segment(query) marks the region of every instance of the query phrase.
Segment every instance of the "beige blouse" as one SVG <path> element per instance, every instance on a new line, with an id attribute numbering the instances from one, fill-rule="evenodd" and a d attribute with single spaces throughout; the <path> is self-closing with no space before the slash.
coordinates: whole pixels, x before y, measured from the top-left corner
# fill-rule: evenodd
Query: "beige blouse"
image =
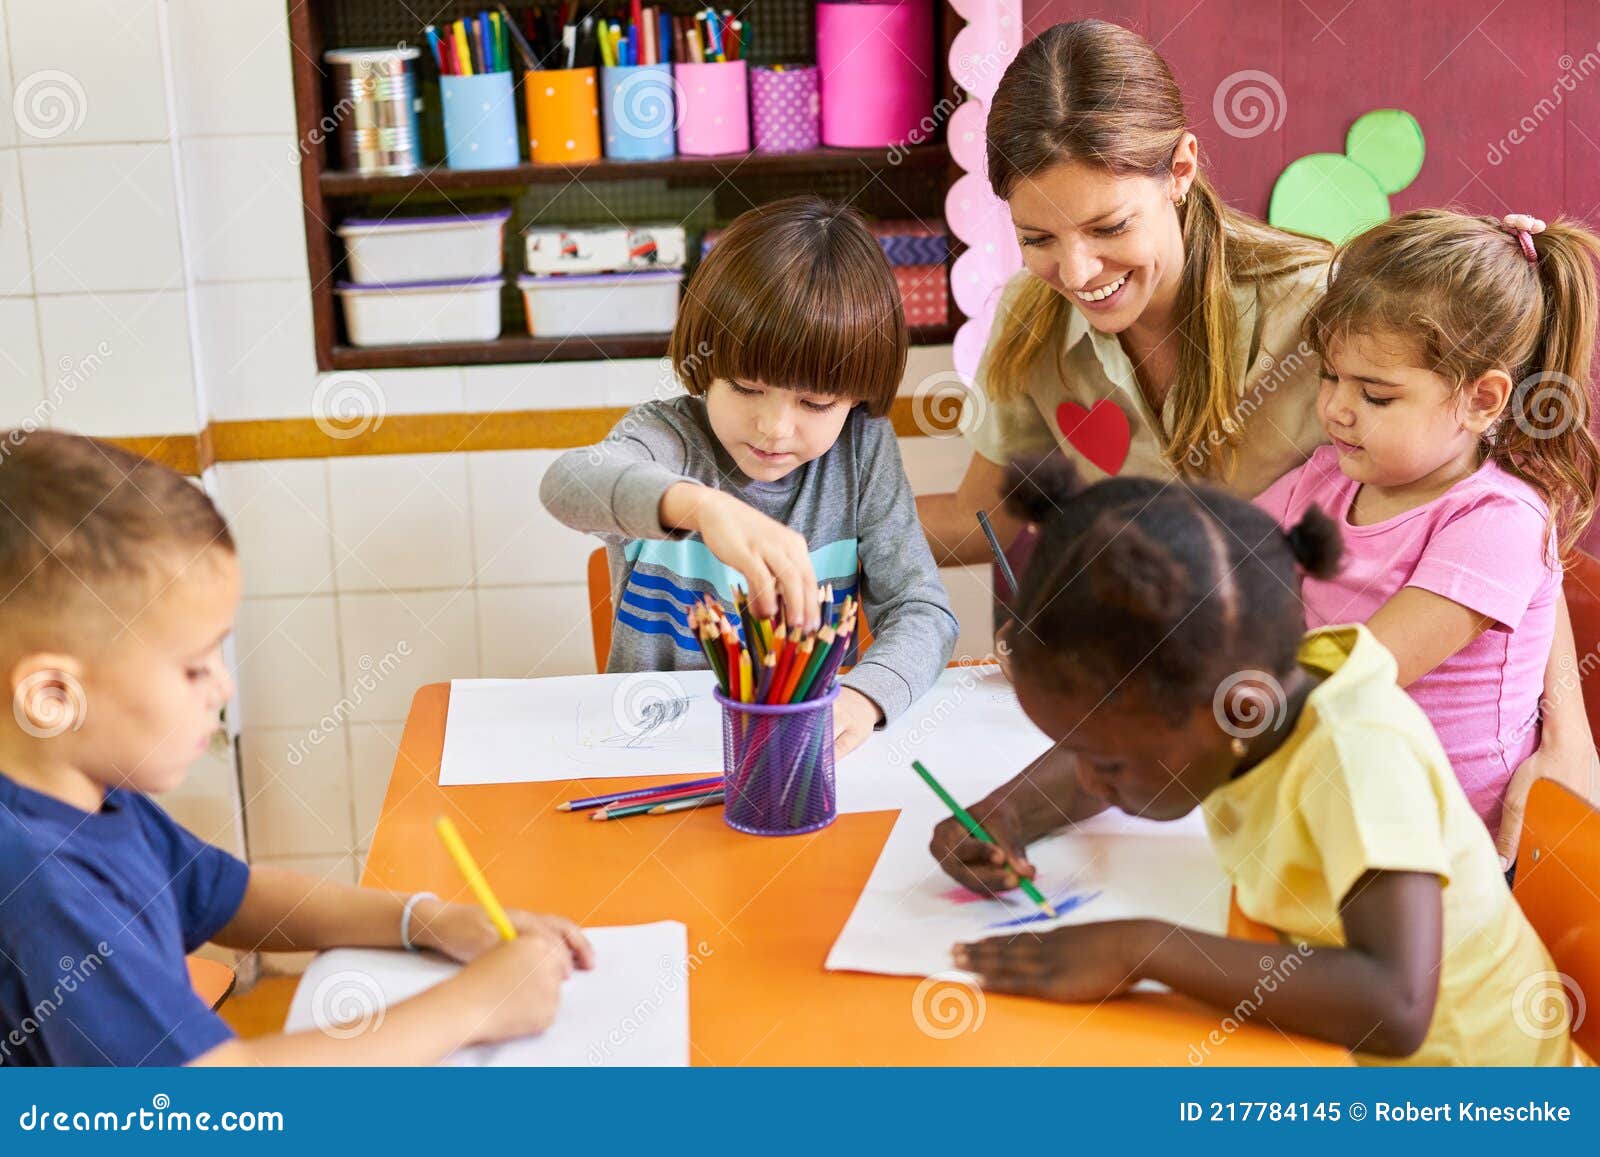
<path id="1" fill-rule="evenodd" d="M 1131 362 L 1116 336 L 1098 332 L 1075 307 L 1055 358 L 1041 353 L 1029 371 L 1024 393 L 1008 401 L 993 401 L 984 389 L 994 334 L 977 371 L 977 391 L 964 408 L 962 429 L 978 453 L 1001 466 L 1018 457 L 1038 456 L 1058 447 L 1077 461 L 1086 480 L 1097 481 L 1114 473 L 1162 479 L 1175 477 L 1161 451 L 1174 409 L 1170 391 L 1159 419 L 1140 388 Z M 1303 317 L 1326 288 L 1326 263 L 1265 280 L 1239 282 L 1233 289 L 1239 323 L 1236 341 L 1239 364 L 1248 368 L 1239 384 L 1236 416 L 1244 431 L 1237 443 L 1233 475 L 1213 480 L 1242 497 L 1253 498 L 1283 474 L 1304 462 L 1326 439 L 1315 412 L 1321 362 L 1301 337 Z M 1186 461 L 1184 475 L 1203 480 L 1207 447 L 1196 448 Z M 1030 275 L 1025 270 L 1009 282 L 996 319 L 1006 316 L 1008 302 Z M 1103 400 L 1119 408 L 1126 420 L 1124 435 L 1122 419 L 1099 404 Z"/>

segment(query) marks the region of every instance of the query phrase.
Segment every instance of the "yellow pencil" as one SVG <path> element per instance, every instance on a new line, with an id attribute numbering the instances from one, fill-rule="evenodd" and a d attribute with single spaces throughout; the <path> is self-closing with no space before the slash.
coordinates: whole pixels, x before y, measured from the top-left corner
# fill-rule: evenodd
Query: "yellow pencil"
<path id="1" fill-rule="evenodd" d="M 436 829 L 451 856 L 477 899 L 504 941 L 517 939 L 516 931 L 490 888 L 479 867 L 465 845 L 453 823 L 448 817 L 442 816 L 436 820 Z"/>

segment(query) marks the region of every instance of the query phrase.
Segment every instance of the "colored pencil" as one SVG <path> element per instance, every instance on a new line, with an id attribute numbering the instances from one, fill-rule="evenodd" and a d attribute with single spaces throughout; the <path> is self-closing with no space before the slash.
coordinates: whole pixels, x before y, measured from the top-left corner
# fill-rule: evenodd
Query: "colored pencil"
<path id="1" fill-rule="evenodd" d="M 517 939 L 516 932 L 451 820 L 441 815 L 436 821 L 436 830 L 479 903 L 504 941 Z"/>
<path id="2" fill-rule="evenodd" d="M 722 784 L 710 786 L 687 787 L 674 791 L 662 791 L 609 805 L 595 811 L 590 818 L 597 820 L 603 820 L 621 814 L 637 814 L 641 810 L 660 804 L 694 796 L 701 796 L 713 791 L 722 790 Z"/>
<path id="3" fill-rule="evenodd" d="M 995 841 L 969 812 L 960 805 L 919 761 L 914 760 L 911 766 L 945 804 L 974 838 L 994 846 Z M 1054 917 L 1058 913 L 1031 880 L 1017 873 L 1022 891 L 1049 916 Z M 1007 866 L 1015 872 L 1015 865 L 1008 862 Z"/>
<path id="4" fill-rule="evenodd" d="M 1018 593 L 1017 581 L 1007 558 L 985 512 L 980 510 L 977 514 L 978 521 L 988 541 L 1002 575 L 1013 595 Z"/>
<path id="5" fill-rule="evenodd" d="M 557 805 L 557 810 L 568 811 L 586 810 L 626 800 L 638 799 L 676 789 L 711 788 L 721 784 L 723 780 L 721 775 L 682 783 L 657 785 L 563 802 Z"/>
<path id="6" fill-rule="evenodd" d="M 717 791 L 703 796 L 666 803 L 653 808 L 648 814 L 655 815 L 666 814 L 678 811 L 689 810 L 705 806 L 724 803 L 726 794 L 722 791 Z"/>
<path id="7" fill-rule="evenodd" d="M 657 808 L 670 803 L 686 803 L 692 801 L 702 801 L 713 795 L 722 796 L 722 790 L 708 792 L 702 791 L 667 801 L 657 800 L 643 801 L 597 811 L 590 816 L 591 821 L 602 822 L 638 815 L 650 814 Z"/>

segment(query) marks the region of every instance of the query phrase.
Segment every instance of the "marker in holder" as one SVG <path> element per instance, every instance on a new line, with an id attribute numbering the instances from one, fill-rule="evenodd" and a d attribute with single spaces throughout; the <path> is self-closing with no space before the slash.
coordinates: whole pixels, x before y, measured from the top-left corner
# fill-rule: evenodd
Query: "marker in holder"
<path id="1" fill-rule="evenodd" d="M 870 3 L 818 3 L 816 10 L 816 45 L 820 75 L 821 139 L 825 146 L 883 148 L 928 136 L 933 130 L 922 123 L 933 116 L 933 73 L 923 63 L 933 58 L 933 26 L 930 0 L 890 0 Z"/>
<path id="2" fill-rule="evenodd" d="M 814 150 L 819 146 L 819 92 L 817 67 L 810 65 L 775 65 L 756 67 L 750 77 L 752 122 L 755 151 L 763 153 L 787 153 Z"/>
<path id="3" fill-rule="evenodd" d="M 633 66 L 607 66 L 600 69 L 600 77 L 604 150 L 607 157 L 619 160 L 656 160 L 669 158 L 675 155 L 676 107 L 671 66 L 664 63 Z"/>
<path id="4" fill-rule="evenodd" d="M 510 71 L 468 75 L 444 75 L 439 78 L 446 149 L 446 164 L 453 169 L 485 169 L 515 167 L 520 161 L 512 78 Z"/>
<path id="5" fill-rule="evenodd" d="M 679 154 L 703 156 L 748 152 L 750 148 L 747 61 L 738 60 L 716 63 L 678 63 L 672 66 L 681 103 L 677 138 Z"/>
<path id="6" fill-rule="evenodd" d="M 767 705 L 735 701 L 718 689 L 712 693 L 723 709 L 724 817 L 728 826 L 745 834 L 772 836 L 803 834 L 827 826 L 838 816 L 834 765 L 833 706 L 839 692 L 835 684 L 824 697 L 799 703 Z"/>
<path id="7" fill-rule="evenodd" d="M 596 67 L 568 69 L 549 69 L 527 73 L 524 80 L 531 160 L 536 163 L 571 163 L 597 160 L 602 156 Z"/>

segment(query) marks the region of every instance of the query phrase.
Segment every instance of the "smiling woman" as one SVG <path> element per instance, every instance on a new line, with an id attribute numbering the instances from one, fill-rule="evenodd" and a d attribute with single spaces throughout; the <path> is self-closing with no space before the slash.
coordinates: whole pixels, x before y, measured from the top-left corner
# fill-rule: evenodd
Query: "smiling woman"
<path id="1" fill-rule="evenodd" d="M 987 124 L 989 179 L 1010 209 L 1026 267 L 1005 290 L 963 427 L 976 452 L 957 493 L 922 497 L 918 512 L 940 562 L 983 562 L 988 552 L 973 515 L 987 511 L 1004 543 L 1020 528 L 1001 507 L 1003 469 L 1009 461 L 1060 447 L 1091 479 L 1112 475 L 1205 478 L 1248 498 L 1303 461 L 1324 438 L 1314 413 L 1319 363 L 1299 335 L 1305 312 L 1323 290 L 1330 250 L 1326 243 L 1275 229 L 1224 204 L 1200 171 L 1197 137 L 1188 130 L 1181 95 L 1165 62 L 1143 38 L 1117 25 L 1091 20 L 1059 24 L 1024 46 L 998 86 Z"/>

